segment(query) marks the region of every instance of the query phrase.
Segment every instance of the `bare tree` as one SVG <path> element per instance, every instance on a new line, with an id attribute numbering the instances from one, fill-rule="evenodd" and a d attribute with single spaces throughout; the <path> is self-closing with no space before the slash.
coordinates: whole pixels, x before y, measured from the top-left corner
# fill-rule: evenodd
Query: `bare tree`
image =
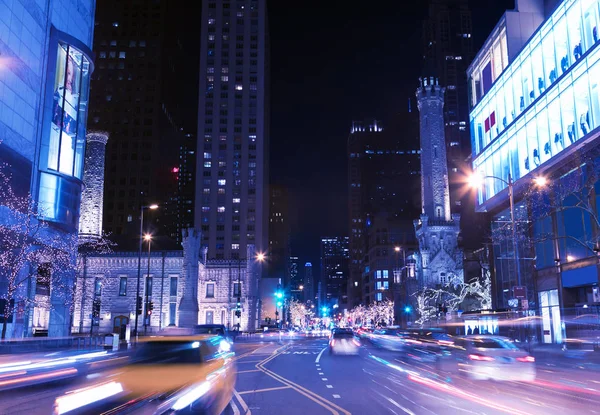
<path id="1" fill-rule="evenodd" d="M 5 288 L 0 295 L 3 302 L 2 339 L 6 338 L 7 326 L 17 306 L 31 308 L 35 305 L 35 296 L 25 288 L 25 284 L 34 279 L 37 286 L 47 290 L 48 298 L 51 291 L 63 297 L 67 306 L 72 306 L 72 287 L 66 286 L 64 276 L 75 268 L 75 257 L 76 236 L 52 231 L 44 220 L 42 210 L 28 193 L 24 196 L 17 195 L 13 189 L 7 163 L 0 166 L 0 211 L 3 219 L 0 225 L 0 278 Z"/>

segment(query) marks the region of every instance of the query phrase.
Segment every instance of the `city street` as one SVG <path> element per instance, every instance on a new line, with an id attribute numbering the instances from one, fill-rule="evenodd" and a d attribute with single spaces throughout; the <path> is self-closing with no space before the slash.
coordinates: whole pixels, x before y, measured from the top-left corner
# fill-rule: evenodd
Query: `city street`
<path id="1" fill-rule="evenodd" d="M 600 413 L 600 366 L 591 359 L 574 359 L 561 356 L 550 359 L 538 359 L 536 381 L 532 383 L 480 381 L 471 381 L 452 374 L 443 374 L 436 371 L 434 364 L 415 361 L 409 355 L 383 350 L 366 343 L 361 347 L 359 356 L 330 355 L 325 337 L 264 342 L 259 339 L 236 343 L 236 361 L 238 373 L 235 394 L 225 415 L 252 414 L 281 414 L 283 409 L 286 414 L 459 414 L 499 414 Z M 0 392 L 0 414 L 50 414 L 56 397 L 95 381 L 81 376 L 63 379 L 54 382 Z M 149 405 L 127 412 L 139 414 L 150 412 Z"/>
<path id="2" fill-rule="evenodd" d="M 440 376 L 430 365 L 400 358 L 399 354 L 375 348 L 370 345 L 361 348 L 360 356 L 331 356 L 326 349 L 327 341 L 322 339 L 296 341 L 285 345 L 265 345 L 238 360 L 237 393 L 232 403 L 232 413 L 280 414 L 285 407 L 285 414 L 447 414 L 451 413 L 502 414 L 599 413 L 600 395 L 600 373 L 596 364 L 558 358 L 538 366 L 538 379 L 532 384 L 482 381 L 476 382 L 449 376 Z"/>

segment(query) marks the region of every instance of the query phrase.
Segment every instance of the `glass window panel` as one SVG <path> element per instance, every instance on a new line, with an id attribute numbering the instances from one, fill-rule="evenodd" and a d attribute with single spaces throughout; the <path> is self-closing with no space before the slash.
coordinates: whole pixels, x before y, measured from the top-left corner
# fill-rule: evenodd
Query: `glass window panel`
<path id="1" fill-rule="evenodd" d="M 556 23 L 554 28 L 555 50 L 557 59 L 560 69 L 560 74 L 563 74 L 569 67 L 571 63 L 569 50 L 568 46 L 567 35 L 567 27 L 566 16 L 561 16 Z"/>
<path id="2" fill-rule="evenodd" d="M 494 151 L 493 158 L 494 172 L 493 176 L 498 177 L 502 177 L 502 165 L 501 156 L 499 151 Z M 499 180 L 494 179 L 492 180 L 494 187 L 494 193 L 497 193 L 501 191 L 503 187 L 501 181 Z"/>
<path id="3" fill-rule="evenodd" d="M 48 162 L 48 169 L 54 170 L 58 170 L 59 144 L 60 146 L 60 129 L 53 125 L 50 130 L 49 139 Z"/>
<path id="4" fill-rule="evenodd" d="M 532 76 L 531 61 L 531 57 L 527 56 L 523 61 L 521 68 L 522 88 L 523 93 L 524 97 L 525 107 L 527 107 L 535 98 L 535 92 L 533 88 Z M 523 53 L 527 53 L 526 51 Z"/>
<path id="5" fill-rule="evenodd" d="M 563 134 L 565 147 L 567 147 L 577 140 L 577 131 L 575 123 L 575 112 L 573 94 L 572 88 L 568 88 L 560 94 L 560 100 L 562 119 Z"/>
<path id="6" fill-rule="evenodd" d="M 494 44 L 493 49 L 493 57 L 492 55 L 493 62 L 493 78 L 494 80 L 498 78 L 502 72 L 503 67 L 502 66 L 502 58 L 501 53 L 500 42 L 498 41 Z"/>
<path id="7" fill-rule="evenodd" d="M 40 214 L 43 217 L 49 219 L 56 219 L 57 210 L 58 206 L 57 201 L 58 185 L 58 181 L 57 177 L 51 174 L 41 173 L 40 178 L 39 204 Z"/>
<path id="8" fill-rule="evenodd" d="M 551 152 L 554 156 L 564 149 L 565 143 L 562 125 L 561 120 L 561 113 L 560 102 L 558 98 L 555 98 L 548 106 L 548 122 L 549 134 L 551 141 Z"/>
<path id="9" fill-rule="evenodd" d="M 545 102 L 542 102 L 538 105 L 536 105 L 537 108 L 542 107 L 538 112 L 537 118 L 537 127 L 538 141 L 540 146 L 539 148 L 541 160 L 541 163 L 543 163 L 550 159 L 552 155 L 552 142 L 548 124 L 548 112 L 546 108 Z"/>
<path id="10" fill-rule="evenodd" d="M 532 54 L 532 72 L 535 96 L 538 96 L 545 91 L 546 86 L 542 53 L 542 47 L 539 42 L 534 48 Z"/>
<path id="11" fill-rule="evenodd" d="M 598 18 L 598 0 L 581 0 L 581 7 L 583 18 L 583 35 L 584 39 L 585 49 L 588 50 L 598 41 L 598 30 L 597 26 Z"/>
<path id="12" fill-rule="evenodd" d="M 548 87 L 557 80 L 558 77 L 556 55 L 555 52 L 553 31 L 549 31 L 546 35 L 542 41 L 543 67 L 544 65 L 544 87 Z"/>
<path id="13" fill-rule="evenodd" d="M 575 81 L 574 86 L 575 106 L 576 114 L 578 121 L 579 136 L 582 137 L 586 135 L 591 129 L 589 95 L 588 74 L 584 73 Z"/>
<path id="14" fill-rule="evenodd" d="M 172 297 L 177 296 L 178 284 L 178 277 L 174 276 L 175 277 L 170 277 L 170 291 L 169 295 L 172 296 Z"/>
<path id="15" fill-rule="evenodd" d="M 569 49 L 572 58 L 571 63 L 580 60 L 583 54 L 581 30 L 581 14 L 579 2 L 574 2 L 567 12 L 567 26 L 569 42 Z"/>
<path id="16" fill-rule="evenodd" d="M 508 65 L 507 41 L 506 36 L 506 31 L 507 30 L 503 29 L 500 37 L 501 55 L 502 55 L 503 69 L 507 67 Z"/>
<path id="17" fill-rule="evenodd" d="M 591 128 L 594 129 L 600 125 L 600 62 L 598 62 L 589 70 L 589 77 L 591 93 L 590 92 L 591 114 Z"/>
<path id="18" fill-rule="evenodd" d="M 509 149 L 511 165 L 511 174 L 513 179 L 517 179 L 521 177 L 520 173 L 519 162 L 519 157 L 517 143 L 517 136 L 511 136 L 509 143 Z M 509 134 L 510 136 L 510 131 Z"/>
<path id="19" fill-rule="evenodd" d="M 515 106 L 513 90 L 513 85 L 510 78 L 506 77 L 507 81 L 504 85 L 505 103 L 505 110 L 506 124 L 510 124 L 514 120 L 515 116 Z M 501 121 L 504 122 L 503 118 Z"/>
<path id="20" fill-rule="evenodd" d="M 528 147 L 529 151 L 528 155 L 529 161 L 529 166 L 530 170 L 533 170 L 541 164 L 541 158 L 537 128 L 536 121 L 534 116 L 527 121 L 526 130 Z"/>
<path id="21" fill-rule="evenodd" d="M 515 67 L 514 70 L 512 80 L 513 88 L 513 92 L 515 96 L 515 113 L 512 118 L 514 118 L 524 110 L 525 106 L 525 98 L 523 94 L 523 85 L 521 80 L 521 76 L 522 68 L 520 67 Z"/>
<path id="22" fill-rule="evenodd" d="M 500 153 L 500 161 L 501 175 L 499 175 L 503 180 L 508 181 L 510 171 L 509 156 L 509 147 L 508 143 L 503 144 L 498 153 Z M 503 188 L 504 186 L 500 187 Z"/>
<path id="23" fill-rule="evenodd" d="M 64 174 L 72 175 L 73 171 L 74 163 L 74 137 L 70 136 L 70 135 L 63 132 L 61 140 L 60 149 L 59 167 L 59 171 Z"/>
<path id="24" fill-rule="evenodd" d="M 497 135 L 504 130 L 507 126 L 506 112 L 505 105 L 505 89 L 504 84 L 500 84 L 502 85 L 497 85 L 496 92 L 496 104 L 495 123 L 494 127 L 496 130 Z"/>
<path id="25" fill-rule="evenodd" d="M 515 177 L 515 179 L 519 178 L 527 174 L 532 168 L 533 163 L 529 161 L 528 152 L 527 134 L 524 126 L 517 131 L 517 147 L 519 159 L 520 160 L 519 164 L 520 168 L 519 169 L 521 174 Z"/>

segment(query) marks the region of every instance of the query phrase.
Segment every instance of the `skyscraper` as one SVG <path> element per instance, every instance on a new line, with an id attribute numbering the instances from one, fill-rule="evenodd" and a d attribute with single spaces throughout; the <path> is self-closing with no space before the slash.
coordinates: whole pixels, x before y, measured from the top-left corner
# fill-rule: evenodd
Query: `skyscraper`
<path id="1" fill-rule="evenodd" d="M 90 127 L 107 131 L 111 138 L 107 145 L 104 215 L 104 229 L 113 235 L 123 249 L 136 245 L 139 231 L 139 211 L 142 204 L 157 203 L 164 208 L 167 202 L 175 193 L 178 177 L 171 172 L 178 165 L 178 150 L 187 133 L 195 130 L 196 125 L 186 120 L 195 120 L 195 101 L 189 99 L 188 88 L 197 83 L 197 75 L 190 70 L 190 50 L 195 47 L 195 36 L 183 35 L 186 19 L 193 20 L 194 8 L 186 8 L 183 3 L 160 0 L 149 2 L 123 2 L 115 0 L 98 2 L 93 50 L 96 55 L 96 70 L 91 81 L 90 112 Z M 154 230 L 155 236 L 162 236 L 173 232 L 157 228 L 169 222 L 164 219 L 167 209 L 158 209 L 144 218 L 148 228 Z"/>
<path id="2" fill-rule="evenodd" d="M 378 121 L 363 122 L 354 122 L 348 140 L 348 168 L 350 259 L 349 269 L 350 275 L 347 289 L 350 306 L 378 301 L 391 297 L 389 290 L 392 284 L 393 267 L 400 265 L 392 260 L 395 255 L 395 247 L 402 247 L 404 253 L 413 250 L 416 244 L 412 227 L 412 220 L 419 212 L 419 181 L 418 116 L 416 112 L 408 111 L 399 120 L 403 129 L 401 133 L 385 130 Z"/>
<path id="3" fill-rule="evenodd" d="M 472 208 L 462 208 L 463 204 L 473 205 L 470 196 L 464 191 L 462 175 L 469 165 L 465 161 L 470 154 L 470 137 L 468 125 L 468 91 L 466 70 L 473 58 L 472 20 L 468 0 L 429 0 L 428 14 L 423 26 L 423 39 L 424 75 L 438 77 L 440 85 L 445 85 L 444 117 L 447 155 L 449 166 L 449 180 L 451 205 L 452 213 L 473 212 Z"/>
<path id="4" fill-rule="evenodd" d="M 310 301 L 314 303 L 315 299 L 315 286 L 313 274 L 313 270 L 312 263 L 308 262 L 304 264 L 304 295 L 305 301 Z"/>
<path id="5" fill-rule="evenodd" d="M 258 253 L 267 249 L 268 221 L 268 152 L 269 142 L 268 103 L 268 36 L 266 0 L 250 0 L 231 2 L 204 0 L 202 4 L 199 111 L 197 150 L 195 225 L 203 229 L 203 245 L 207 245 L 209 258 L 225 259 L 236 258 L 245 255 L 247 245 L 255 245 Z"/>
<path id="6" fill-rule="evenodd" d="M 347 286 L 348 276 L 349 248 L 349 237 L 330 237 L 321 239 L 321 270 L 319 307 L 326 306 L 331 307 L 337 304 L 340 309 L 348 308 L 348 299 L 346 290 Z"/>

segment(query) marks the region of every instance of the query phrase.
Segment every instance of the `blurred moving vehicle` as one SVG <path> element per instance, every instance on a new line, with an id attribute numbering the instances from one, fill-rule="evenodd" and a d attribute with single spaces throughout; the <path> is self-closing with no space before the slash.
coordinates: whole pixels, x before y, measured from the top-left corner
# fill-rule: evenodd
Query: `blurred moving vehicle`
<path id="1" fill-rule="evenodd" d="M 405 344 L 408 357 L 421 361 L 435 362 L 444 351 L 454 343 L 454 338 L 446 333 L 443 329 L 437 328 L 413 328 L 405 330 L 406 336 Z"/>
<path id="2" fill-rule="evenodd" d="M 453 345 L 446 350 L 436 364 L 440 370 L 466 376 L 471 379 L 476 380 L 527 381 L 534 381 L 536 376 L 535 358 L 518 348 L 509 338 L 498 336 L 481 335 L 453 339 Z"/>
<path id="3" fill-rule="evenodd" d="M 212 414 L 220 414 L 230 402 L 235 384 L 236 370 L 232 360 L 231 345 L 221 336 L 192 336 L 154 337 L 139 343 L 128 366 L 100 374 L 106 380 L 88 387 L 70 391 L 55 400 L 55 414 L 101 413 L 116 407 L 120 410 L 133 410 L 140 405 L 144 405 L 144 413 L 165 414 L 193 413 Z"/>
<path id="4" fill-rule="evenodd" d="M 360 341 L 355 337 L 353 331 L 350 329 L 338 329 L 333 330 L 330 337 L 329 344 L 329 350 L 330 354 L 336 354 L 359 355 Z"/>
<path id="5" fill-rule="evenodd" d="M 398 328 L 383 328 L 374 330 L 369 337 L 369 339 L 375 346 L 383 348 L 388 350 L 395 351 L 404 351 L 406 346 L 406 340 L 408 336 L 406 332 L 401 330 Z"/>
<path id="6" fill-rule="evenodd" d="M 236 333 L 237 332 L 229 332 L 225 325 L 219 324 L 200 324 L 194 326 L 192 330 L 193 334 L 200 334 L 198 335 L 206 334 L 210 334 L 222 336 L 232 344 Z"/>
<path id="7" fill-rule="evenodd" d="M 374 329 L 366 327 L 361 327 L 356 330 L 356 332 L 357 336 L 362 339 L 368 339 L 371 335 Z"/>

